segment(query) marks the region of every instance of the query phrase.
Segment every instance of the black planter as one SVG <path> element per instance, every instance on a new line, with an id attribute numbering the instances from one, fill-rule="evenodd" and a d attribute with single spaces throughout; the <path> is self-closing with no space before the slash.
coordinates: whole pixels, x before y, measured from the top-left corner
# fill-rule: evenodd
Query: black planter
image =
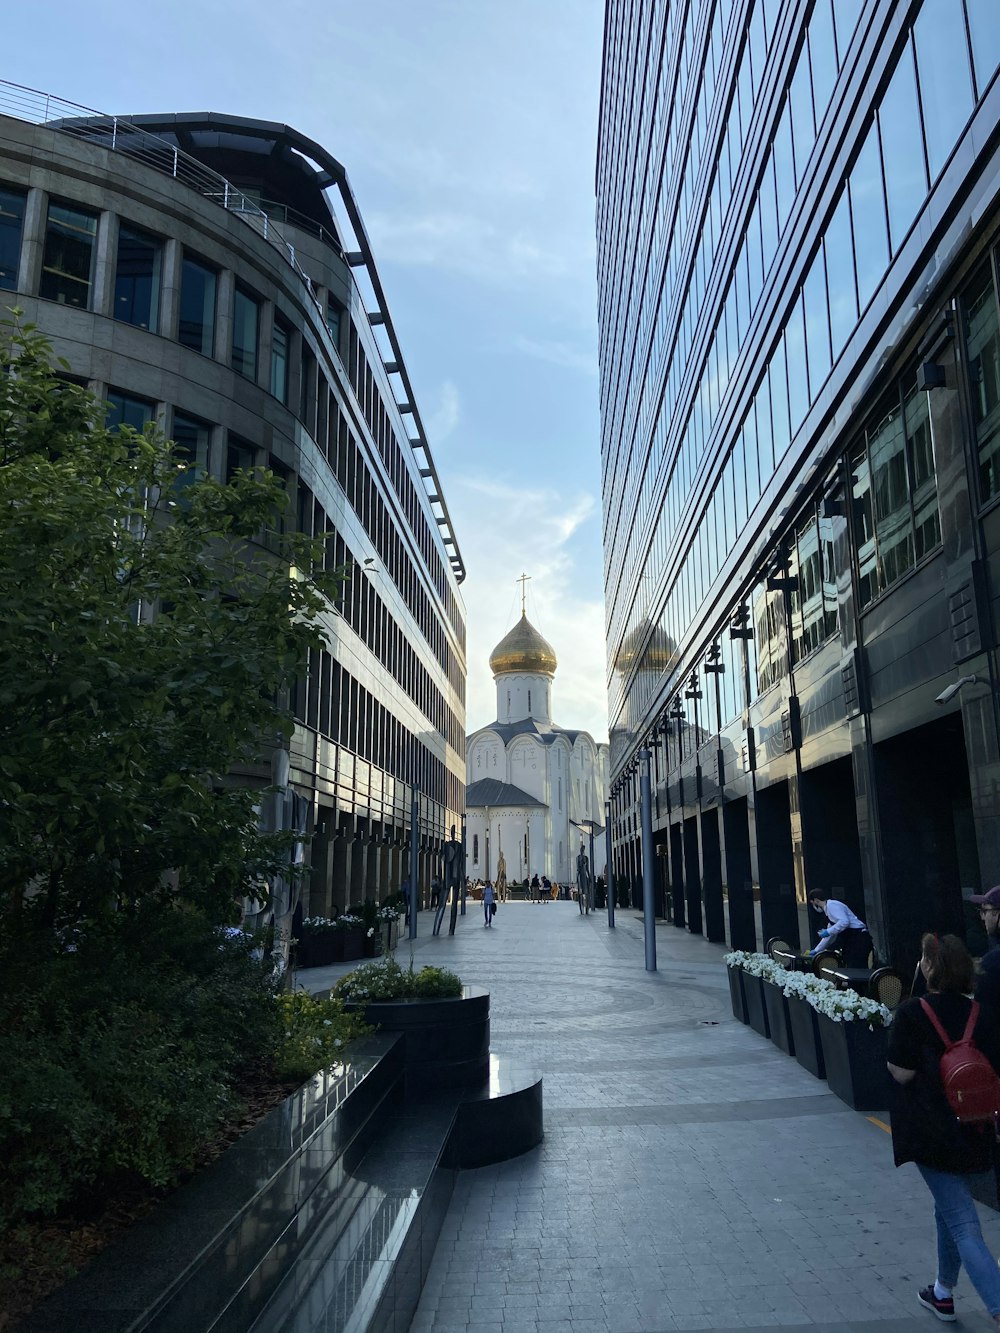
<path id="1" fill-rule="evenodd" d="M 405 1035 L 405 1075 L 407 1094 L 418 1094 L 436 1089 L 479 1086 L 489 1075 L 489 1039 L 490 1035 L 489 992 L 479 987 L 466 985 L 460 997 L 445 999 L 411 999 L 375 1002 L 367 1005 L 348 1003 L 345 1008 L 363 1011 L 365 1021 L 385 1032 L 399 1032 Z"/>
<path id="2" fill-rule="evenodd" d="M 886 1067 L 887 1051 L 887 1029 L 882 1027 L 871 1028 L 863 1021 L 836 1022 L 819 1013 L 817 1017 L 826 1069 L 826 1075 L 830 1090 L 857 1111 L 884 1110 L 889 1104 L 889 1075 Z"/>
<path id="3" fill-rule="evenodd" d="M 362 928 L 352 928 L 335 932 L 341 938 L 341 951 L 339 961 L 351 961 L 364 958 L 366 937 L 365 932 Z"/>
<path id="4" fill-rule="evenodd" d="M 339 933 L 335 931 L 303 933 L 297 944 L 296 957 L 296 965 L 301 968 L 324 966 L 339 960 L 343 956 L 340 948 Z"/>
<path id="5" fill-rule="evenodd" d="M 826 1073 L 823 1051 L 818 1024 L 818 1016 L 815 1010 L 805 999 L 790 995 L 786 1000 L 787 1011 L 790 1031 L 794 1045 L 794 1054 L 799 1063 L 809 1072 L 819 1079 L 826 1079 Z"/>
<path id="6" fill-rule="evenodd" d="M 787 1054 L 795 1055 L 794 1037 L 790 1026 L 787 1002 L 779 985 L 771 981 L 761 980 L 764 997 L 765 1007 L 772 1042 Z"/>
<path id="7" fill-rule="evenodd" d="M 753 1029 L 766 1038 L 770 1038 L 770 1030 L 767 1011 L 764 999 L 763 985 L 760 978 L 744 973 L 743 980 L 743 987 L 746 1003 L 748 1023 Z"/>
<path id="8" fill-rule="evenodd" d="M 744 974 L 740 967 L 727 965 L 727 969 L 731 998 L 733 1015 L 744 1024 L 748 1022 L 746 1001 L 743 982 Z"/>

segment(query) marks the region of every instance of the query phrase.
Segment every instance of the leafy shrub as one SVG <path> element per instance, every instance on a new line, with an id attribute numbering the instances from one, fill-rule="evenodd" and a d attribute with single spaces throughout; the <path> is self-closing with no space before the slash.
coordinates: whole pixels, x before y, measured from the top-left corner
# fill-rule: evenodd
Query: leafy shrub
<path id="1" fill-rule="evenodd" d="M 373 1031 L 356 1015 L 345 1011 L 342 1000 L 336 998 L 320 999 L 302 991 L 279 995 L 277 1000 L 282 1023 L 282 1035 L 275 1058 L 275 1071 L 281 1078 L 304 1079 L 342 1059 L 347 1042 Z"/>
<path id="2" fill-rule="evenodd" d="M 338 980 L 334 988 L 334 994 L 345 1001 L 366 1003 L 375 1001 L 411 998 L 448 998 L 460 996 L 463 984 L 457 975 L 436 967 L 425 967 L 419 972 L 414 971 L 412 963 L 408 969 L 401 968 L 394 956 L 390 955 L 371 963 L 365 964 Z"/>
<path id="3" fill-rule="evenodd" d="M 50 1214 L 100 1180 L 119 1173 L 134 1174 L 156 1186 L 168 1185 L 190 1166 L 231 1105 L 233 1084 L 244 1067 L 269 1068 L 280 1037 L 280 1015 L 269 980 L 269 965 L 252 957 L 252 941 L 221 936 L 199 913 L 150 907 L 91 932 L 77 931 L 63 953 L 33 953 L 24 940 L 0 956 L 4 980 L 0 1011 L 0 1226 L 32 1214 Z"/>

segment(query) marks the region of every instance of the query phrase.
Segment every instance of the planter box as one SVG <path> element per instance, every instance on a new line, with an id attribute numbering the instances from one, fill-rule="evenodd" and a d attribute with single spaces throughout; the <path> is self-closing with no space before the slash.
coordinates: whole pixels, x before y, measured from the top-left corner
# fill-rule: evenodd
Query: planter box
<path id="1" fill-rule="evenodd" d="M 794 1046 L 794 1053 L 797 1060 L 805 1069 L 816 1077 L 822 1079 L 827 1078 L 818 1023 L 819 1016 L 813 1007 L 805 1000 L 795 996 L 786 998 L 786 1004 L 790 1030 Z"/>
<path id="2" fill-rule="evenodd" d="M 391 953 L 397 946 L 399 938 L 399 921 L 383 922 L 381 929 L 383 946 L 383 953 Z"/>
<path id="3" fill-rule="evenodd" d="M 871 1029 L 862 1021 L 836 1022 L 821 1014 L 817 1015 L 829 1089 L 855 1110 L 870 1111 L 885 1109 L 889 1104 L 889 1075 L 886 1067 L 887 1051 L 887 1028 Z"/>
<path id="4" fill-rule="evenodd" d="M 743 982 L 744 974 L 742 969 L 736 966 L 727 966 L 727 970 L 731 997 L 733 1016 L 744 1024 L 748 1022 L 746 1001 Z"/>
<path id="5" fill-rule="evenodd" d="M 761 980 L 771 1041 L 788 1055 L 795 1055 L 795 1043 L 789 1019 L 788 1005 L 779 985 L 773 982 Z"/>
<path id="6" fill-rule="evenodd" d="M 342 942 L 340 938 L 341 932 L 331 931 L 304 934 L 298 941 L 296 952 L 296 965 L 301 968 L 324 966 L 340 960 L 342 956 Z"/>
<path id="7" fill-rule="evenodd" d="M 490 1035 L 489 992 L 479 987 L 466 985 L 461 996 L 447 999 L 410 999 L 374 1002 L 366 1005 L 348 1003 L 345 1008 L 363 1012 L 365 1021 L 383 1032 L 400 1032 L 405 1036 L 404 1059 L 407 1095 L 445 1088 L 480 1086 L 489 1076 L 489 1039 Z"/>
<path id="8" fill-rule="evenodd" d="M 377 932 L 370 936 L 365 932 L 363 944 L 365 958 L 372 958 L 381 956 L 383 952 L 383 938 L 381 932 Z"/>
<path id="9" fill-rule="evenodd" d="M 365 952 L 365 930 L 359 929 L 347 929 L 336 932 L 341 938 L 341 953 L 338 961 L 350 961 L 361 959 Z"/>
<path id="10" fill-rule="evenodd" d="M 743 987 L 747 1010 L 747 1021 L 753 1029 L 766 1038 L 770 1038 L 770 1029 L 761 978 L 744 973 L 743 978 Z"/>

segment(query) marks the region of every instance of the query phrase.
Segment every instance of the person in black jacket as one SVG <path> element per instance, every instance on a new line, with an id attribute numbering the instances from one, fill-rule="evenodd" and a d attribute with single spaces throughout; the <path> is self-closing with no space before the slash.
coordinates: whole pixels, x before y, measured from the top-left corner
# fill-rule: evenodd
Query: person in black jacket
<path id="1" fill-rule="evenodd" d="M 979 961 L 976 989 L 976 997 L 983 1005 L 991 1005 L 1000 1013 L 1000 886 L 995 886 L 982 895 L 972 895 L 970 901 L 978 906 L 988 941 L 988 950 Z"/>
<path id="2" fill-rule="evenodd" d="M 993 1162 L 993 1127 L 961 1124 L 946 1101 L 938 1067 L 944 1046 L 916 997 L 899 1007 L 889 1031 L 888 1068 L 894 1084 L 891 1123 L 895 1165 L 914 1162 L 933 1196 L 937 1231 L 937 1280 L 918 1292 L 918 1301 L 943 1321 L 955 1320 L 953 1292 L 962 1265 L 996 1323 L 1000 1324 L 1000 1267 L 983 1240 L 979 1219 L 966 1177 L 989 1169 Z M 961 1037 L 969 1016 L 975 964 L 966 947 L 956 936 L 923 936 L 920 968 L 927 983 L 927 1001 L 952 1041 Z M 972 1040 L 1000 1073 L 1000 1025 L 993 1011 L 982 1010 Z"/>

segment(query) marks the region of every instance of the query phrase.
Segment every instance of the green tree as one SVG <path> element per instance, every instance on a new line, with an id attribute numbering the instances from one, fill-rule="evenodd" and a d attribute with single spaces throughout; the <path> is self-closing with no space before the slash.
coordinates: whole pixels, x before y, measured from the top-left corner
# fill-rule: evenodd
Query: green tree
<path id="1" fill-rule="evenodd" d="M 283 531 L 284 489 L 271 472 L 238 473 L 227 485 L 199 476 L 157 431 L 108 430 L 105 405 L 53 369 L 51 349 L 32 326 L 0 323 L 0 664 L 0 928 L 8 939 L 28 929 L 50 945 L 71 932 L 158 902 L 196 906 L 217 922 L 227 919 L 235 901 L 288 863 L 288 837 L 260 831 L 261 757 L 290 734 L 289 687 L 304 668 L 307 649 L 323 642 L 323 614 L 342 584 L 343 571 L 323 571 L 321 544 Z"/>

